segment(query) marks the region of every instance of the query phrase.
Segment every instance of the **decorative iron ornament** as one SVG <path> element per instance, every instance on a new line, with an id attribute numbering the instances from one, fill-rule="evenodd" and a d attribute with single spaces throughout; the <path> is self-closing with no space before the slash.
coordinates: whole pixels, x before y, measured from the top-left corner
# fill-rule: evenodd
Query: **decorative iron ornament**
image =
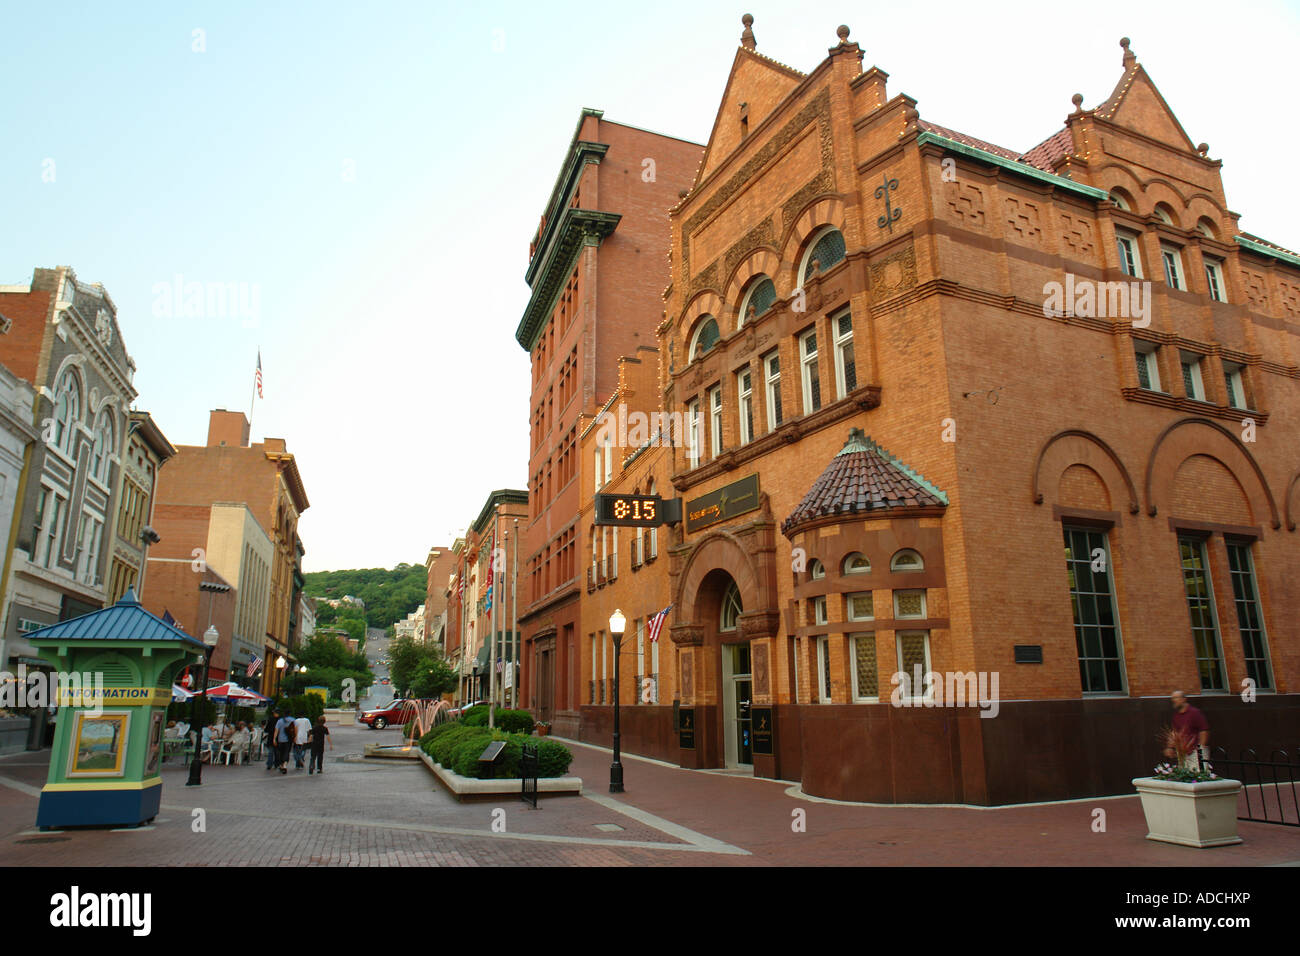
<path id="1" fill-rule="evenodd" d="M 885 199 L 885 213 L 879 217 L 877 222 L 878 228 L 886 228 L 892 233 L 893 223 L 899 220 L 901 216 L 901 208 L 892 208 L 889 193 L 898 189 L 899 184 L 896 179 L 891 179 L 886 175 L 881 186 L 876 187 L 874 195 L 878 199 Z"/>

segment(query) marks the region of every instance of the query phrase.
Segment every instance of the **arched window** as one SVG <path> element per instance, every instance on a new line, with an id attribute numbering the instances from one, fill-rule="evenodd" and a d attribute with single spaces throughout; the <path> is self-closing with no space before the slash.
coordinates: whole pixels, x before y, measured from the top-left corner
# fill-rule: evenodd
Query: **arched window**
<path id="1" fill-rule="evenodd" d="M 92 475 L 102 482 L 107 483 L 110 464 L 110 456 L 114 447 L 114 429 L 111 412 L 108 408 L 103 408 L 99 413 L 96 420 L 94 444 L 92 455 Z"/>
<path id="2" fill-rule="evenodd" d="M 902 549 L 892 557 L 890 565 L 891 571 L 900 572 L 920 571 L 924 569 L 924 562 L 919 553 L 911 549 Z"/>
<path id="3" fill-rule="evenodd" d="M 71 452 L 72 438 L 76 424 L 80 418 L 80 391 L 78 379 L 72 369 L 66 369 L 60 377 L 56 393 L 54 426 L 55 424 L 54 446 L 66 452 Z"/>
<path id="4" fill-rule="evenodd" d="M 733 580 L 723 594 L 719 628 L 723 631 L 734 631 L 737 627 L 738 618 L 743 609 L 739 588 Z"/>
<path id="5" fill-rule="evenodd" d="M 809 574 L 811 580 L 819 580 L 825 578 L 825 569 L 822 563 L 818 560 L 814 559 L 809 566 Z"/>
<path id="6" fill-rule="evenodd" d="M 1197 224 L 1197 231 L 1202 235 L 1211 239 L 1217 239 L 1218 237 L 1213 223 L 1209 219 L 1202 217 Z"/>
<path id="7" fill-rule="evenodd" d="M 1126 193 L 1123 190 L 1115 189 L 1110 192 L 1110 200 L 1119 208 L 1126 211 L 1132 211 L 1132 202 Z"/>
<path id="8" fill-rule="evenodd" d="M 717 322 L 712 316 L 707 316 L 699 325 L 692 339 L 689 351 L 689 360 L 692 361 L 708 352 L 716 345 L 720 338 Z"/>
<path id="9" fill-rule="evenodd" d="M 831 227 L 823 231 L 815 241 L 811 243 L 801 268 L 802 281 L 806 283 L 815 272 L 824 273 L 844 259 L 846 254 L 846 247 L 844 237 L 838 229 Z"/>
<path id="10" fill-rule="evenodd" d="M 1172 208 L 1165 203 L 1158 203 L 1154 208 L 1153 212 L 1157 219 L 1167 225 L 1173 226 L 1177 226 L 1173 213 Z"/>
<path id="11" fill-rule="evenodd" d="M 866 556 L 858 552 L 856 552 L 847 556 L 844 561 L 842 573 L 847 574 L 856 574 L 869 573 L 871 569 L 870 563 Z"/>
<path id="12" fill-rule="evenodd" d="M 742 300 L 737 323 L 738 328 L 751 318 L 761 317 L 774 303 L 777 297 L 775 286 L 772 280 L 764 274 L 751 283 L 748 290 Z"/>

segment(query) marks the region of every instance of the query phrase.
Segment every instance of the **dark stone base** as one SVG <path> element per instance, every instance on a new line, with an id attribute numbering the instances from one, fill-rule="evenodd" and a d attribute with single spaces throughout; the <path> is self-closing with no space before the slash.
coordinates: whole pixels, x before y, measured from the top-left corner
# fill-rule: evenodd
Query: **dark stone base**
<path id="1" fill-rule="evenodd" d="M 773 755 L 755 757 L 755 775 L 800 782 L 809 795 L 849 801 L 888 803 L 954 803 L 997 805 L 1129 794 L 1133 777 L 1146 775 L 1163 759 L 1157 733 L 1173 719 L 1168 697 L 1003 702 L 996 717 L 982 718 L 977 708 L 895 708 L 886 703 L 865 705 L 776 705 Z M 1274 748 L 1293 753 L 1300 745 L 1300 695 L 1260 695 L 1250 704 L 1233 695 L 1194 697 L 1191 702 L 1205 713 L 1211 727 L 1210 749 L 1224 748 L 1233 759 L 1250 747 L 1264 760 Z M 622 747 L 625 752 L 666 760 L 691 769 L 723 766 L 721 731 L 716 707 L 696 706 L 695 748 L 681 749 L 672 727 L 672 708 L 637 706 L 621 710 Z M 579 740 L 610 747 L 612 736 L 612 707 L 583 707 Z"/>
<path id="2" fill-rule="evenodd" d="M 43 790 L 40 796 L 36 824 L 41 829 L 83 827 L 117 827 L 142 825 L 156 817 L 160 806 L 162 788 L 160 780 L 142 789 L 107 789 Z"/>

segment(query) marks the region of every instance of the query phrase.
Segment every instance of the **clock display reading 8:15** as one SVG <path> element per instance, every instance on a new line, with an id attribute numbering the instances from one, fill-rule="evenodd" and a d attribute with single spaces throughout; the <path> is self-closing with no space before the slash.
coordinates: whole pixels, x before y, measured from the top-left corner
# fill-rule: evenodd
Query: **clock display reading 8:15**
<path id="1" fill-rule="evenodd" d="M 618 498 L 613 505 L 613 517 L 617 520 L 652 521 L 656 519 L 656 503 L 654 499 L 626 498 Z"/>

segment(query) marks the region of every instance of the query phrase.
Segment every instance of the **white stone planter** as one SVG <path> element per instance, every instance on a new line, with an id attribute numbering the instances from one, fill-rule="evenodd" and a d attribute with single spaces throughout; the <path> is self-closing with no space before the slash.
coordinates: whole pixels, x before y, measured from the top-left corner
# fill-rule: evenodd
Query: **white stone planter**
<path id="1" fill-rule="evenodd" d="M 1237 834 L 1237 809 L 1241 782 L 1227 779 L 1195 783 L 1184 783 L 1145 777 L 1131 780 L 1140 796 L 1148 828 L 1147 839 L 1201 848 L 1237 844 L 1243 842 Z"/>

